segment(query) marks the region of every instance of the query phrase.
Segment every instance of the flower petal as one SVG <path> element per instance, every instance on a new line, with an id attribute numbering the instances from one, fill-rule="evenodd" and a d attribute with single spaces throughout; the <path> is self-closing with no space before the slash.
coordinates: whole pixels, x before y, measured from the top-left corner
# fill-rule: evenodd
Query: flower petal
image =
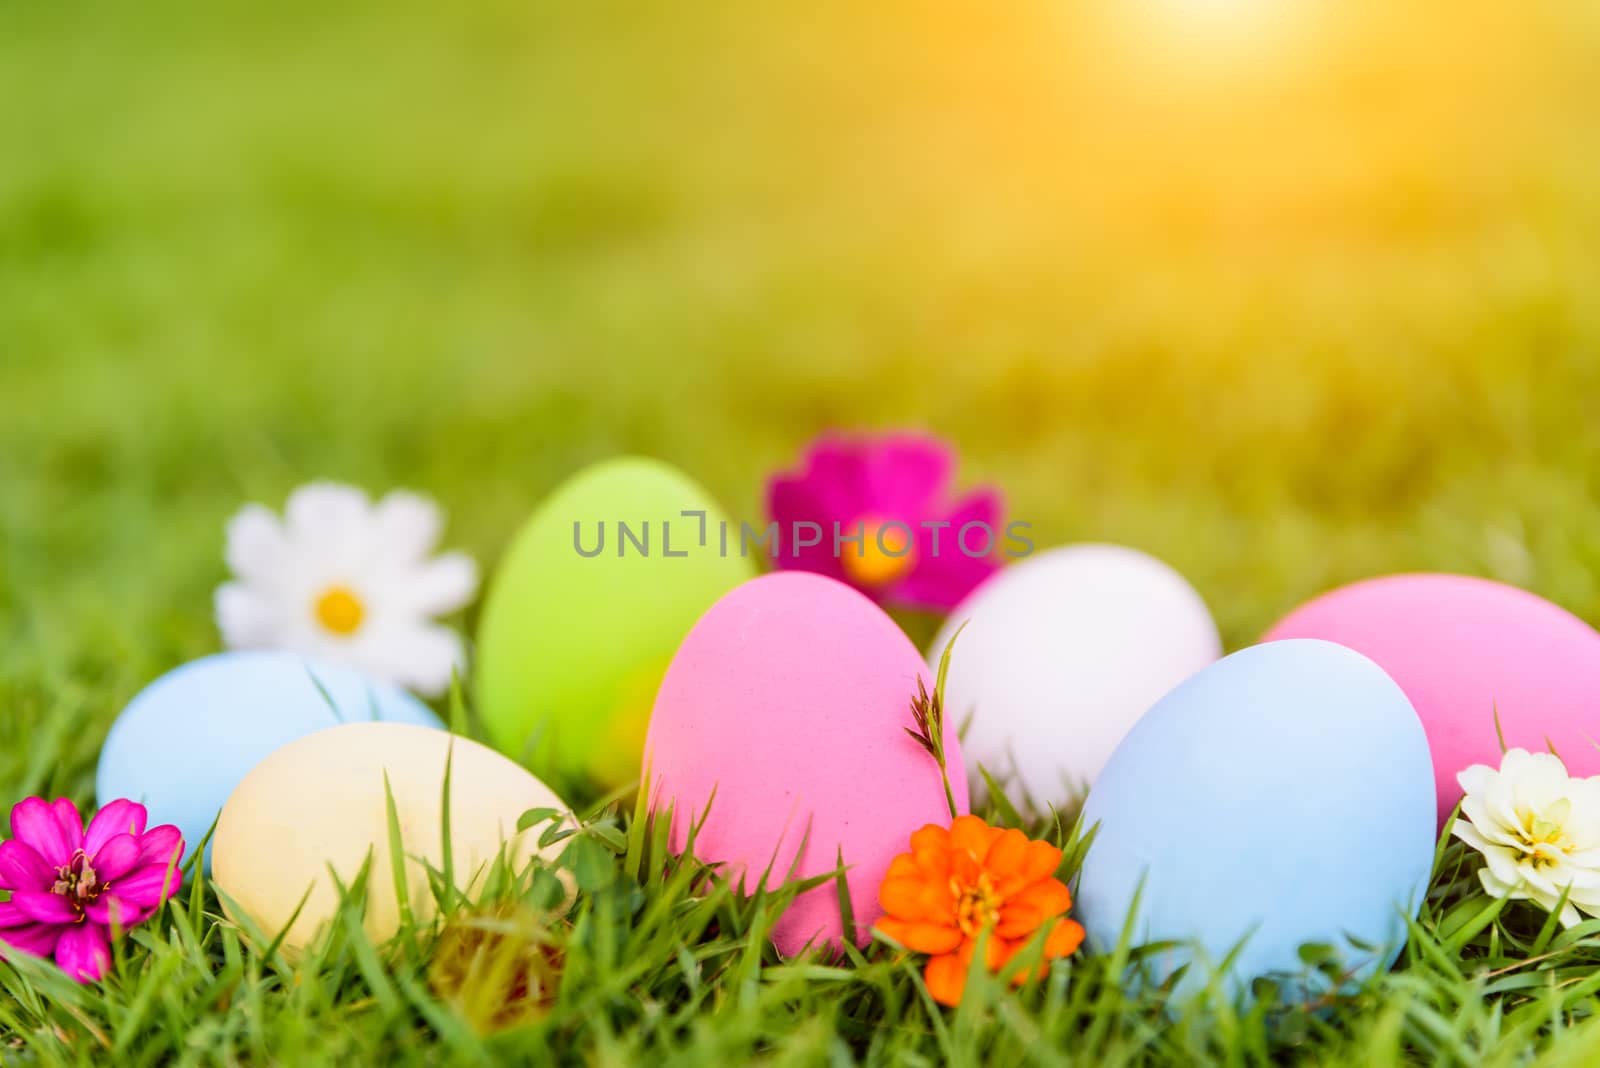
<path id="1" fill-rule="evenodd" d="M 1567 794 L 1571 780 L 1562 761 L 1551 753 L 1529 753 L 1519 773 L 1514 778 L 1519 801 L 1536 811 L 1542 811 Z"/>
<path id="2" fill-rule="evenodd" d="M 369 496 L 357 486 L 328 481 L 317 481 L 300 486 L 291 493 L 285 506 L 285 528 L 296 542 L 303 538 L 308 545 L 317 546 L 320 540 L 330 537 L 342 537 L 358 527 L 365 534 L 372 507 Z"/>
<path id="3" fill-rule="evenodd" d="M 0 928 L 0 942 L 6 950 L 12 950 L 38 957 L 49 957 L 54 953 L 60 936 L 67 928 L 58 925 L 30 924 L 26 926 Z M 0 959 L 5 954 L 0 951 Z"/>
<path id="4" fill-rule="evenodd" d="M 229 520 L 226 527 L 226 561 L 233 574 L 249 581 L 271 586 L 280 574 L 289 551 L 284 529 L 277 516 L 269 509 L 259 504 L 251 504 L 244 507 Z"/>
<path id="5" fill-rule="evenodd" d="M 829 519 L 861 517 L 871 510 L 873 504 L 866 460 L 867 449 L 862 440 L 839 433 L 825 433 L 812 442 L 803 459 L 802 474 L 795 481 L 805 486 L 808 494 L 814 500 L 822 515 Z"/>
<path id="6" fill-rule="evenodd" d="M 1501 845 L 1515 847 L 1520 845 L 1520 832 L 1497 821 L 1480 797 L 1473 795 L 1465 795 L 1462 801 L 1461 813 L 1462 819 L 1457 819 L 1452 826 L 1457 827 L 1470 823 L 1476 833 L 1480 834 L 1483 838 Z"/>
<path id="7" fill-rule="evenodd" d="M 71 799 L 62 797 L 52 802 L 52 808 L 68 844 L 69 857 L 83 846 L 84 834 L 84 821 L 76 805 Z"/>
<path id="8" fill-rule="evenodd" d="M 990 843 L 989 827 L 979 816 L 965 815 L 953 819 L 950 830 L 950 849 L 969 854 L 980 863 L 985 859 Z"/>
<path id="9" fill-rule="evenodd" d="M 271 648 L 284 644 L 285 625 L 279 605 L 255 590 L 237 583 L 226 583 L 217 589 L 214 599 L 216 621 L 224 643 L 229 649 Z"/>
<path id="10" fill-rule="evenodd" d="M 478 588 L 479 574 L 476 562 L 464 553 L 457 552 L 444 554 L 407 573 L 400 596 L 408 610 L 424 616 L 441 616 L 455 612 L 471 602 Z"/>
<path id="11" fill-rule="evenodd" d="M 55 870 L 46 863 L 36 850 L 20 839 L 13 839 L 0 844 L 0 887 L 14 891 L 25 890 L 47 891 L 54 883 L 56 876 Z"/>
<path id="12" fill-rule="evenodd" d="M 1040 880 L 1028 886 L 1008 899 L 1007 905 L 1023 905 L 1037 910 L 1046 918 L 1061 915 L 1071 907 L 1071 895 L 1065 884 L 1054 878 Z"/>
<path id="13" fill-rule="evenodd" d="M 878 896 L 880 904 L 889 916 L 909 921 L 920 921 L 924 919 L 921 897 L 926 883 L 919 877 L 886 877 L 880 886 Z"/>
<path id="14" fill-rule="evenodd" d="M 920 876 L 920 870 L 917 865 L 915 855 L 910 853 L 897 854 L 891 862 L 885 876 L 886 879 L 901 878 L 916 878 Z"/>
<path id="15" fill-rule="evenodd" d="M 32 925 L 35 921 L 10 902 L 0 902 L 0 929 Z"/>
<path id="16" fill-rule="evenodd" d="M 50 803 L 39 797 L 30 797 L 20 802 L 12 809 L 10 822 L 13 838 L 30 846 L 52 868 L 64 866 L 70 862 L 74 846 L 72 840 L 63 827 Z"/>
<path id="17" fill-rule="evenodd" d="M 925 884 L 921 899 L 924 915 L 929 921 L 954 926 L 958 921 L 958 901 L 951 891 L 947 880 L 939 882 L 930 882 Z"/>
<path id="18" fill-rule="evenodd" d="M 96 859 L 95 867 L 99 871 L 98 854 L 106 843 L 115 837 L 123 835 L 140 836 L 144 831 L 149 817 L 144 805 L 125 799 L 118 799 L 110 802 L 100 809 L 90 822 L 84 837 L 84 849 L 89 856 Z"/>
<path id="19" fill-rule="evenodd" d="M 72 978 L 80 982 L 94 981 L 102 977 L 109 967 L 111 958 L 106 928 L 96 923 L 86 922 L 67 928 L 62 934 L 55 948 L 56 964 Z"/>
<path id="20" fill-rule="evenodd" d="M 22 914 L 37 922 L 49 924 L 69 924 L 77 922 L 79 915 L 63 896 L 52 892 L 26 890 L 13 893 L 10 903 Z"/>
<path id="21" fill-rule="evenodd" d="M 1492 849 L 1500 848 L 1508 844 L 1497 841 L 1490 841 L 1482 832 L 1479 824 L 1458 819 L 1452 824 L 1451 829 L 1452 836 L 1481 852 L 1487 852 Z"/>
<path id="22" fill-rule="evenodd" d="M 1004 876 L 1018 873 L 1021 869 L 1029 838 L 1020 830 L 1013 827 L 1004 830 L 991 847 L 988 855 L 985 860 L 985 865 L 995 876 Z"/>
<path id="23" fill-rule="evenodd" d="M 1060 849 L 1045 841 L 1030 841 L 1025 852 L 1022 872 L 1027 882 L 1031 883 L 1043 878 L 1052 877 L 1061 864 L 1064 855 Z"/>
<path id="24" fill-rule="evenodd" d="M 430 624 L 417 626 L 398 627 L 374 633 L 365 640 L 353 658 L 376 677 L 388 679 L 427 697 L 441 696 L 449 687 L 452 674 L 464 668 L 465 656 L 463 641 L 458 633 L 444 626 Z"/>
<path id="25" fill-rule="evenodd" d="M 1476 764 L 1464 769 L 1457 774 L 1457 782 L 1465 794 L 1476 795 L 1486 793 L 1490 784 L 1499 774 L 1497 770 L 1486 765 Z"/>
<path id="26" fill-rule="evenodd" d="M 118 879 L 134 868 L 139 862 L 141 850 L 138 840 L 131 834 L 120 834 L 110 839 L 95 853 L 91 855 L 91 863 L 98 878 L 102 883 Z"/>
<path id="27" fill-rule="evenodd" d="M 951 1007 L 959 1006 L 964 990 L 967 972 L 967 967 L 955 953 L 931 958 L 924 971 L 924 980 L 930 994 L 936 1002 Z"/>
<path id="28" fill-rule="evenodd" d="M 831 508 L 816 495 L 816 487 L 798 479 L 779 477 L 769 481 L 767 493 L 767 516 L 777 524 L 777 533 L 770 543 L 760 549 L 771 554 L 778 568 L 813 572 L 844 581 L 849 580 L 841 562 L 834 552 L 833 537 L 834 523 L 848 525 L 859 516 L 854 510 L 846 512 Z M 804 524 L 814 524 L 813 530 Z"/>
<path id="29" fill-rule="evenodd" d="M 1012 903 L 1003 907 L 994 932 L 1001 937 L 1008 939 L 1026 939 L 1036 931 L 1044 919 L 1044 914 L 1038 909 L 1028 905 Z"/>
<path id="30" fill-rule="evenodd" d="M 886 599 L 912 607 L 943 611 L 954 608 L 979 585 L 1001 568 L 1004 558 L 1005 536 L 1002 524 L 1003 505 L 997 492 L 986 490 L 970 495 L 947 515 L 926 516 L 926 521 L 949 524 L 939 528 L 917 525 L 916 564 L 905 577 L 886 592 Z M 963 540 L 961 533 L 970 524 L 983 524 L 989 532 L 986 538 L 981 527 L 972 526 Z"/>
<path id="31" fill-rule="evenodd" d="M 1526 897 L 1524 893 L 1519 893 L 1514 885 L 1509 885 L 1497 877 L 1489 867 L 1479 868 L 1478 875 L 1481 883 L 1486 893 L 1493 898 L 1513 897 L 1511 898 Z"/>
<path id="32" fill-rule="evenodd" d="M 936 924 L 905 921 L 890 916 L 879 920 L 875 928 L 886 936 L 913 952 L 936 954 L 953 952 L 962 944 L 963 936 L 959 929 Z"/>
<path id="33" fill-rule="evenodd" d="M 910 843 L 914 853 L 926 850 L 942 850 L 949 847 L 949 830 L 937 824 L 927 824 L 912 833 Z"/>
<path id="34" fill-rule="evenodd" d="M 1008 939 L 1000 935 L 995 931 L 991 931 L 986 944 L 985 953 L 985 965 L 993 973 L 1003 968 L 1025 943 L 1025 939 Z"/>
<path id="35" fill-rule="evenodd" d="M 803 477 L 779 475 L 769 479 L 766 488 L 765 498 L 767 518 L 779 527 L 780 532 L 787 532 L 796 522 L 809 521 L 821 523 L 835 519 L 816 496 L 810 483 Z M 768 552 L 772 551 L 772 546 L 763 546 Z"/>
<path id="36" fill-rule="evenodd" d="M 921 516 L 935 509 L 952 477 L 955 461 L 954 452 L 948 444 L 931 435 L 915 432 L 903 432 L 885 435 L 860 446 L 864 454 L 866 492 L 874 510 L 883 514 Z"/>
<path id="37" fill-rule="evenodd" d="M 85 914 L 89 920 L 112 929 L 125 931 L 147 920 L 157 909 L 153 906 L 142 906 L 123 899 L 113 891 L 100 896 L 95 902 L 86 907 Z"/>
<path id="38" fill-rule="evenodd" d="M 337 577 L 345 583 L 351 580 L 350 572 L 370 563 L 376 542 L 373 531 L 372 506 L 365 492 L 354 486 L 319 481 L 300 487 L 290 495 L 285 510 L 285 527 L 293 549 L 305 559 L 300 563 L 314 562 L 325 578 Z"/>
<path id="39" fill-rule="evenodd" d="M 111 891 L 123 901 L 143 907 L 157 907 L 172 894 L 176 892 L 181 883 L 181 873 L 175 867 L 170 869 L 168 863 L 159 863 L 138 868 L 112 885 Z"/>
<path id="40" fill-rule="evenodd" d="M 158 864 L 165 866 L 169 863 L 181 863 L 185 843 L 179 829 L 173 825 L 162 825 L 146 831 L 139 839 L 140 851 L 138 862 L 139 866 Z"/>
<path id="41" fill-rule="evenodd" d="M 411 565 L 420 564 L 437 545 L 443 528 L 443 515 L 437 504 L 425 496 L 406 490 L 397 490 L 389 493 L 378 502 L 372 512 L 371 520 L 376 554 L 388 564 Z"/>
<path id="42" fill-rule="evenodd" d="M 950 879 L 962 886 L 970 886 L 975 884 L 986 874 L 980 862 L 971 853 L 952 851 L 949 855 L 951 863 L 950 872 Z"/>
<path id="43" fill-rule="evenodd" d="M 1067 956 L 1076 951 L 1083 942 L 1085 930 L 1078 922 L 1068 919 L 1059 919 L 1047 937 L 1044 948 L 1044 955 L 1047 960 Z"/>
<path id="44" fill-rule="evenodd" d="M 919 849 L 912 855 L 913 861 L 919 873 L 926 879 L 936 881 L 942 884 L 947 882 L 951 873 L 951 853 L 947 846 L 935 849 L 927 848 Z"/>

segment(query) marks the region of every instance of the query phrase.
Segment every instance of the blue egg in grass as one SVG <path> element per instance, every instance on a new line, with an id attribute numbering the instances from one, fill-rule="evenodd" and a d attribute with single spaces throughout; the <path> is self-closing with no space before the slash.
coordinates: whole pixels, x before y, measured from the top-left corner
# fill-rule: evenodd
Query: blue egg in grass
<path id="1" fill-rule="evenodd" d="M 1334 981 L 1311 972 L 1301 955 L 1302 945 L 1331 946 L 1339 977 L 1358 980 L 1391 966 L 1406 938 L 1406 918 L 1414 915 L 1424 895 L 1435 843 L 1435 803 L 1430 752 L 1420 721 L 1402 690 L 1374 662 L 1343 646 L 1320 640 L 1286 640 L 1246 648 L 1198 672 L 1153 706 L 1121 741 L 1084 804 L 1084 826 L 1100 825 L 1082 869 L 1076 907 L 1092 949 L 1103 952 L 1114 947 L 1132 915 L 1131 944 L 1181 943 L 1149 954 L 1146 978 L 1163 981 L 1188 964 L 1177 990 L 1192 993 L 1216 977 L 1229 994 L 1245 994 L 1257 978 L 1274 979 L 1290 996 L 1314 996 Z"/>
<path id="2" fill-rule="evenodd" d="M 116 719 L 101 752 L 95 788 L 99 804 L 123 797 L 148 806 L 150 825 L 176 824 L 184 834 L 186 863 L 238 783 L 265 757 L 296 738 L 343 723 L 376 719 L 443 729 L 443 724 L 424 704 L 403 690 L 342 667 L 288 652 L 240 651 L 209 656 L 184 665 L 160 677 L 140 692 Z M 209 848 L 204 867 L 209 871 Z"/>

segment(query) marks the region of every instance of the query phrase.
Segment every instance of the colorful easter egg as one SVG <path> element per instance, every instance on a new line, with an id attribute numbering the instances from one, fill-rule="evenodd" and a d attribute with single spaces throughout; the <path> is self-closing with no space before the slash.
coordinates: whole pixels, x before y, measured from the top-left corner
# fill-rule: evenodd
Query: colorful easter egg
<path id="1" fill-rule="evenodd" d="M 148 685 L 118 716 L 101 751 L 95 789 L 102 803 L 122 797 L 146 804 L 152 825 L 176 824 L 192 852 L 208 833 L 231 792 L 252 768 L 275 750 L 294 739 L 347 721 L 384 720 L 440 729 L 444 726 L 428 708 L 403 690 L 339 666 L 279 651 L 236 651 L 210 656 L 181 666 Z"/>
<path id="2" fill-rule="evenodd" d="M 1291 613 L 1269 631 L 1265 639 L 1320 638 L 1337 642 L 1372 658 L 1402 687 L 1416 709 L 1431 746 L 1437 786 L 1437 819 L 1441 827 L 1462 795 L 1456 775 L 1472 764 L 1500 765 L 1501 748 L 1496 719 L 1507 747 L 1541 751 L 1552 745 L 1575 776 L 1600 775 L 1600 754 L 1593 742 L 1600 737 L 1600 633 L 1573 614 L 1527 591 L 1484 579 L 1445 574 L 1410 574 L 1363 581 L 1324 594 Z"/>
<path id="3" fill-rule="evenodd" d="M 894 855 L 908 850 L 911 833 L 927 823 L 949 825 L 950 814 L 938 765 L 906 730 L 915 725 L 910 708 L 920 677 L 931 690 L 934 679 L 903 632 L 867 598 L 836 580 L 805 572 L 781 572 L 747 582 L 722 598 L 694 626 L 671 663 L 657 697 L 647 745 L 646 765 L 653 807 L 673 806 L 672 842 L 681 851 L 691 819 L 705 818 L 693 846 L 699 859 L 722 865 L 751 892 L 770 863 L 776 884 L 792 869 L 800 879 L 833 872 L 842 853 L 858 943 L 867 944 L 872 924 L 882 915 L 876 893 Z M 800 895 L 773 927 L 773 942 L 790 957 L 810 943 L 842 946 L 844 930 L 836 885 L 829 883 Z M 967 790 L 955 724 L 947 722 L 944 738 L 957 811 L 965 813 Z"/>
<path id="4" fill-rule="evenodd" d="M 329 869 L 348 887 L 371 855 L 364 928 L 375 943 L 390 938 L 401 924 L 390 850 L 387 799 L 393 798 L 405 859 L 405 882 L 410 908 L 419 921 L 432 915 L 434 907 L 427 866 L 443 870 L 443 786 L 447 763 L 450 771 L 449 825 L 455 886 L 469 895 L 481 887 L 490 868 L 501 855 L 518 868 L 535 855 L 544 823 L 518 833 L 518 818 L 529 809 L 567 807 L 548 787 L 510 759 L 467 738 L 404 724 L 365 722 L 338 726 L 299 739 L 275 751 L 244 778 L 223 809 L 215 836 L 214 877 L 233 914 L 240 911 L 269 939 L 288 929 L 283 945 L 291 950 L 302 950 L 337 913 L 338 891 Z M 553 860 L 564 844 L 557 843 L 540 855 Z"/>
<path id="5" fill-rule="evenodd" d="M 958 628 L 964 627 L 952 652 L 946 693 L 949 715 L 966 726 L 964 749 L 975 781 L 978 765 L 1005 782 L 1019 784 L 1037 804 L 1061 803 L 1092 782 L 1124 734 L 1149 707 L 1177 684 L 1222 655 L 1217 629 L 1201 596 L 1173 568 L 1142 552 L 1118 546 L 1089 544 L 1048 550 L 1012 566 L 986 581 L 954 610 L 928 651 L 929 663 L 935 665 Z"/>
<path id="6" fill-rule="evenodd" d="M 562 485 L 537 510 L 516 537 L 490 589 L 478 635 L 477 691 L 482 717 L 496 747 L 556 781 L 587 779 L 618 786 L 636 775 L 649 713 L 663 670 L 691 625 L 717 598 L 755 573 L 736 524 L 729 524 L 707 492 L 673 468 L 651 459 L 625 458 L 594 465 Z"/>
<path id="7" fill-rule="evenodd" d="M 1422 726 L 1401 688 L 1367 657 L 1327 641 L 1293 640 L 1251 647 L 1216 662 L 1181 684 L 1146 713 L 1120 743 L 1089 794 L 1083 812 L 1084 826 L 1100 826 L 1081 872 L 1077 910 L 1093 947 L 1103 952 L 1115 946 L 1131 913 L 1133 945 L 1170 941 L 1182 944 L 1155 959 L 1157 982 L 1185 963 L 1193 963 L 1182 982 L 1191 990 L 1242 943 L 1224 981 L 1242 991 L 1257 977 L 1280 978 L 1289 989 L 1315 990 L 1298 952 L 1303 945 L 1325 944 L 1356 979 L 1391 965 L 1405 939 L 1405 921 L 1422 902 L 1434 847 L 1432 767 Z"/>

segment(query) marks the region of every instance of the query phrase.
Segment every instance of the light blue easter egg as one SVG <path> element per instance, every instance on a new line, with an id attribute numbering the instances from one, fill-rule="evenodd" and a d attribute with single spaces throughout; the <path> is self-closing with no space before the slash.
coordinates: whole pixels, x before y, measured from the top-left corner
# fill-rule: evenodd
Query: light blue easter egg
<path id="1" fill-rule="evenodd" d="M 1302 945 L 1330 945 L 1352 980 L 1391 966 L 1405 940 L 1405 918 L 1414 915 L 1425 891 L 1435 843 L 1433 773 L 1427 741 L 1416 713 L 1401 689 L 1374 662 L 1343 646 L 1321 640 L 1287 640 L 1251 647 L 1220 660 L 1179 685 L 1145 714 L 1117 747 L 1085 803 L 1084 826 L 1100 825 L 1083 867 L 1076 905 L 1092 948 L 1104 952 L 1115 946 L 1131 914 L 1133 946 L 1171 940 L 1184 945 L 1155 953 L 1143 978 L 1161 981 L 1188 963 L 1178 991 L 1192 993 L 1217 974 L 1227 992 L 1247 995 L 1257 977 L 1275 979 L 1290 996 L 1309 996 L 1328 988 L 1300 958 Z M 1225 972 L 1217 968 L 1237 949 Z"/>
<path id="2" fill-rule="evenodd" d="M 150 825 L 176 824 L 185 839 L 185 861 L 210 828 L 236 785 L 265 757 L 296 738 L 343 723 L 377 719 L 443 729 L 443 724 L 426 706 L 406 692 L 345 668 L 282 651 L 241 651 L 213 655 L 183 665 L 149 684 L 118 716 L 103 747 L 97 771 L 96 792 L 100 805 L 122 797 L 147 805 Z M 211 867 L 209 847 L 204 866 Z"/>

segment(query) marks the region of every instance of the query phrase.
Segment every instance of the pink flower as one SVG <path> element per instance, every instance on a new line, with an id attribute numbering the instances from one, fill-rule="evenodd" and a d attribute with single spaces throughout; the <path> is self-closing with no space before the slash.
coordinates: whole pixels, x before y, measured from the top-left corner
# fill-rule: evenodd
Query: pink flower
<path id="1" fill-rule="evenodd" d="M 168 824 L 146 831 L 146 807 L 126 800 L 113 801 L 98 812 L 85 830 L 79 811 L 71 800 L 30 797 L 15 805 L 10 816 L 13 839 L 0 843 L 0 889 L 10 890 L 10 901 L 0 903 L 0 941 L 5 948 L 41 957 L 53 957 L 60 968 L 79 982 L 98 980 L 110 964 L 110 933 L 124 931 L 150 918 L 182 882 L 178 866 L 185 845 L 177 827 Z"/>
<path id="2" fill-rule="evenodd" d="M 872 438 L 825 434 L 810 446 L 799 474 L 779 474 L 768 481 L 768 514 L 778 524 L 776 562 L 780 568 L 813 571 L 845 581 L 878 601 L 931 610 L 948 610 L 1000 566 L 1002 555 L 1001 503 L 997 491 L 986 487 L 952 503 L 948 499 L 954 464 L 953 449 L 935 437 L 912 433 L 893 433 Z"/>

